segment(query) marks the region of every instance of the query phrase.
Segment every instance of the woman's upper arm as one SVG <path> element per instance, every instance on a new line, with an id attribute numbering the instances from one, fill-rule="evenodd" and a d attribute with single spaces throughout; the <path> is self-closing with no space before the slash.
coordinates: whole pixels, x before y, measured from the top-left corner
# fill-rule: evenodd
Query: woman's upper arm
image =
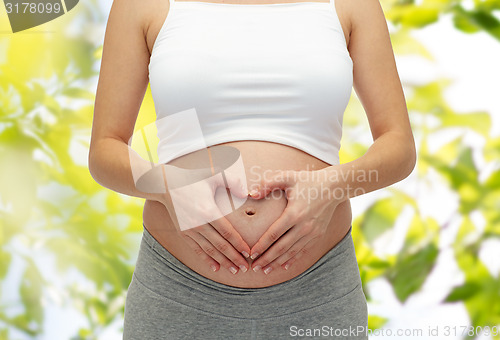
<path id="1" fill-rule="evenodd" d="M 373 138 L 376 139 L 385 132 L 391 131 L 403 133 L 413 138 L 410 125 L 406 103 L 400 79 L 397 71 L 395 59 L 386 20 L 379 0 L 349 0 L 349 9 L 351 21 L 351 33 L 349 45 L 349 50 L 353 63 L 353 87 L 366 112 Z"/>
<path id="2" fill-rule="evenodd" d="M 147 1 L 135 0 L 114 0 L 112 5 L 107 23 L 104 41 L 100 71 L 95 101 L 93 125 L 90 150 L 98 141 L 108 138 L 123 140 L 126 144 L 132 135 L 139 110 L 149 81 L 148 66 L 150 56 L 145 37 L 147 26 Z"/>

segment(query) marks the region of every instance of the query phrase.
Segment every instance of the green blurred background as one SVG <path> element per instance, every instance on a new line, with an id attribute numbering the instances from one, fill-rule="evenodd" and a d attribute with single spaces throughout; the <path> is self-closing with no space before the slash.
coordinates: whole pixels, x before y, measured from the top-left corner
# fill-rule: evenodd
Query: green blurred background
<path id="1" fill-rule="evenodd" d="M 390 30 L 418 149 L 418 161 L 414 172 L 403 182 L 353 199 L 353 236 L 365 293 L 369 306 L 369 328 L 394 330 L 392 337 L 379 335 L 370 338 L 433 339 L 500 339 L 479 330 L 488 327 L 500 327 L 500 136 L 498 126 L 500 110 L 500 0 L 443 1 L 381 0 Z M 62 17 L 38 27 L 12 35 L 5 10 L 0 9 L 0 339 L 121 339 L 124 302 L 133 271 L 142 229 L 142 199 L 124 196 L 99 186 L 88 173 L 87 159 L 95 93 L 105 27 L 111 1 L 86 0 Z M 363 109 L 354 92 L 345 115 L 341 155 L 341 163 L 360 157 L 372 142 Z M 154 105 L 148 88 L 135 129 L 155 122 Z M 446 74 L 473 75 L 475 80 L 460 84 L 461 90 L 449 91 L 459 80 Z M 408 332 L 420 328 L 424 336 L 394 336 L 397 328 Z M 448 325 L 450 336 L 430 336 L 427 329 L 440 327 L 440 335 Z M 448 53 L 444 63 L 429 50 L 427 40 L 436 52 Z M 460 103 L 460 109 L 450 104 L 451 100 Z"/>

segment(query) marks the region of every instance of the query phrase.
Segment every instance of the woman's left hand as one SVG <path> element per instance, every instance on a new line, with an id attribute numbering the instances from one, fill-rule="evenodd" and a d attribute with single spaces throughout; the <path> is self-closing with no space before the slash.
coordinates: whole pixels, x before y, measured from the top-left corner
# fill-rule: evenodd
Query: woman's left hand
<path id="1" fill-rule="evenodd" d="M 333 180 L 328 176 L 332 173 L 325 168 L 320 170 L 308 171 L 278 171 L 271 180 L 263 179 L 260 188 L 251 191 L 251 197 L 256 199 L 265 198 L 268 194 L 275 195 L 275 189 L 281 189 L 280 194 L 285 194 L 288 201 L 287 205 L 281 216 L 274 222 L 251 249 L 251 257 L 255 260 L 251 266 L 254 271 L 262 270 L 267 274 L 280 266 L 285 269 L 289 269 L 290 265 L 313 248 L 315 242 L 325 235 L 330 220 L 337 205 L 345 199 L 343 192 L 337 182 L 338 176 Z"/>

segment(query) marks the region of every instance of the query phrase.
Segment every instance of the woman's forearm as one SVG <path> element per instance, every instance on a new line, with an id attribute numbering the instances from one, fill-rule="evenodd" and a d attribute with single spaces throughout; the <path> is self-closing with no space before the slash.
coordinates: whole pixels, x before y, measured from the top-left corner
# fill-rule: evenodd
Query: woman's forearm
<path id="1" fill-rule="evenodd" d="M 126 195 L 158 201 L 162 202 L 165 196 L 166 190 L 166 183 L 160 167 L 156 164 L 147 161 L 142 158 L 127 144 L 121 140 L 113 138 L 102 138 L 91 145 L 89 153 L 89 171 L 96 182 L 105 187 L 112 190 Z M 140 188 L 136 180 L 145 174 L 148 173 L 147 178 L 147 183 L 140 181 Z"/>
<path id="2" fill-rule="evenodd" d="M 392 131 L 384 134 L 377 138 L 364 155 L 353 161 L 327 168 L 329 181 L 329 187 L 336 199 L 343 201 L 356 196 L 389 186 L 405 178 L 411 173 L 415 166 L 416 160 L 416 154 L 413 136 Z"/>

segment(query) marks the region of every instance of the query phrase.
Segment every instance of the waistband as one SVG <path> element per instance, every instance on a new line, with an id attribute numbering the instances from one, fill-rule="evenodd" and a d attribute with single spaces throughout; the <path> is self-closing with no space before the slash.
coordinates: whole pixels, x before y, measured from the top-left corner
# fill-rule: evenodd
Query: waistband
<path id="1" fill-rule="evenodd" d="M 263 288 L 243 288 L 231 286 L 214 281 L 199 274 L 188 267 L 176 258 L 155 239 L 144 226 L 144 230 L 134 275 L 137 280 L 158 295 L 171 301 L 203 311 L 233 318 L 261 318 L 278 317 L 315 307 L 342 297 L 361 286 L 361 282 L 351 234 L 352 225 L 344 238 L 322 257 L 304 272 L 287 281 Z"/>

